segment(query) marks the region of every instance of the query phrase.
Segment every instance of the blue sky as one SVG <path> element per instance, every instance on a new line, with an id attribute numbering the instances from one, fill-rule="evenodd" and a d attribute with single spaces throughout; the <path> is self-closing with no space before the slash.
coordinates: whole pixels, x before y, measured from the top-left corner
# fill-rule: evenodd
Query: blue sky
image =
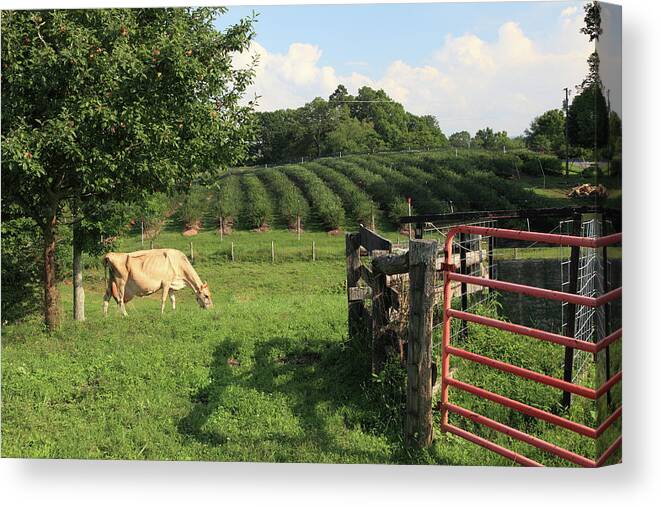
<path id="1" fill-rule="evenodd" d="M 501 3 L 474 3 L 250 6 L 233 7 L 216 23 L 220 29 L 255 11 L 259 13 L 253 52 L 259 54 L 261 62 L 254 89 L 262 110 L 299 106 L 317 96 L 327 96 L 340 81 L 354 94 L 361 85 L 380 87 L 416 114 L 435 114 L 445 131 L 474 130 L 487 124 L 515 135 L 524 131 L 533 116 L 553 107 L 560 107 L 563 86 L 572 87 L 580 82 L 586 70 L 585 59 L 592 49 L 586 38 L 578 33 L 583 17 L 583 2 L 505 2 Z"/>

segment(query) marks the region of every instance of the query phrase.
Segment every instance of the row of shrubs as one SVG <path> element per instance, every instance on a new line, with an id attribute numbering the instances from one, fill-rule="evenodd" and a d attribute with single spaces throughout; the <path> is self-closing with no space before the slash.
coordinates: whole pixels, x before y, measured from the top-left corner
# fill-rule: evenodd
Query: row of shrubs
<path id="1" fill-rule="evenodd" d="M 324 161 L 324 165 L 332 168 L 340 172 L 346 176 L 355 184 L 371 195 L 385 213 L 387 219 L 392 223 L 396 223 L 399 217 L 407 213 L 407 205 L 405 201 L 406 197 L 399 185 L 395 184 L 392 179 L 387 181 L 382 175 L 367 169 L 357 163 L 339 159 L 328 159 Z"/>
<path id="2" fill-rule="evenodd" d="M 330 190 L 326 184 L 317 176 L 304 166 L 294 165 L 289 166 L 282 166 L 281 170 L 297 184 L 301 187 L 307 198 L 313 206 L 319 217 L 324 227 L 328 229 L 338 229 L 345 221 L 345 213 L 342 202 L 338 196 Z"/>
<path id="3" fill-rule="evenodd" d="M 289 228 L 293 228 L 297 226 L 297 220 L 300 219 L 301 224 L 306 224 L 310 211 L 309 204 L 298 187 L 281 171 L 276 169 L 266 169 L 257 171 L 259 177 L 274 195 L 278 212 Z"/>
<path id="4" fill-rule="evenodd" d="M 372 219 L 378 213 L 378 208 L 366 192 L 353 182 L 345 175 L 333 168 L 329 166 L 316 163 L 310 163 L 305 165 L 310 169 L 318 176 L 340 197 L 343 202 L 344 207 L 355 219 L 359 223 L 370 224 Z"/>
<path id="5" fill-rule="evenodd" d="M 507 209 L 538 204 L 538 197 L 511 179 L 514 166 L 521 172 L 540 173 L 541 166 L 548 175 L 561 170 L 561 163 L 557 158 L 525 151 L 504 154 L 463 151 L 457 154 L 442 152 L 350 156 L 340 159 L 327 159 L 300 165 L 289 165 L 234 174 L 222 178 L 214 191 L 195 186 L 180 204 L 180 218 L 188 227 L 199 221 L 213 195 L 215 216 L 231 226 L 241 217 L 241 227 L 254 229 L 269 224 L 276 213 L 289 228 L 295 227 L 299 216 L 302 224 L 308 222 L 313 209 L 326 230 L 344 226 L 347 213 L 359 223 L 370 223 L 373 215 L 378 216 L 383 212 L 390 223 L 397 224 L 399 217 L 408 214 L 407 197 L 412 197 L 413 212 L 419 214 L 488 209 Z"/>
<path id="6" fill-rule="evenodd" d="M 267 194 L 264 184 L 253 174 L 247 174 L 241 177 L 244 199 L 242 216 L 243 222 L 248 228 L 255 229 L 264 227 L 271 223 L 273 215 L 273 210 L 271 204 L 271 200 Z"/>

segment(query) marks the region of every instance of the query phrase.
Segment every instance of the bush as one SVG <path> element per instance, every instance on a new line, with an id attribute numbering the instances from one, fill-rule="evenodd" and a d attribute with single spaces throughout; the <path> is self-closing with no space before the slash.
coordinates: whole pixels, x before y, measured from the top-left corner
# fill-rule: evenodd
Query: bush
<path id="1" fill-rule="evenodd" d="M 255 229 L 268 225 L 272 217 L 272 209 L 271 202 L 266 193 L 265 187 L 257 177 L 251 174 L 246 174 L 241 177 L 245 199 L 243 210 L 243 216 L 247 227 Z"/>
<path id="2" fill-rule="evenodd" d="M 258 176 L 275 196 L 277 200 L 277 210 L 288 227 L 293 228 L 297 226 L 297 218 L 300 217 L 301 224 L 306 223 L 310 210 L 309 205 L 302 193 L 296 186 L 282 171 L 275 169 L 266 169 L 255 172 Z"/>
<path id="3" fill-rule="evenodd" d="M 159 235 L 167 217 L 172 213 L 177 204 L 164 193 L 155 193 L 148 197 L 145 201 L 139 208 L 137 215 L 136 222 L 138 222 L 138 227 L 141 219 L 144 221 L 144 227 L 145 237 L 152 239 Z"/>
<path id="4" fill-rule="evenodd" d="M 307 197 L 315 208 L 324 226 L 328 229 L 337 229 L 345 222 L 345 213 L 340 198 L 331 191 L 322 180 L 305 167 L 299 165 L 283 166 L 282 169 L 288 177 L 292 178 L 297 184 L 301 186 Z"/>
<path id="5" fill-rule="evenodd" d="M 229 175 L 222 178 L 218 183 L 218 190 L 215 194 L 215 198 L 213 206 L 215 218 L 218 220 L 222 219 L 226 224 L 233 224 L 237 219 L 241 210 L 241 205 L 242 191 L 239 177 L 235 175 Z"/>
<path id="6" fill-rule="evenodd" d="M 345 175 L 329 166 L 316 163 L 309 163 L 305 166 L 312 170 L 318 176 L 342 199 L 345 209 L 351 213 L 358 223 L 371 224 L 372 216 L 378 214 L 378 208 L 366 193 L 354 183 Z"/>
<path id="7" fill-rule="evenodd" d="M 208 208 L 208 203 L 211 197 L 208 190 L 199 186 L 193 186 L 190 190 L 184 197 L 179 213 L 185 227 L 193 227 L 200 223 L 203 217 L 205 212 Z"/>
<path id="8" fill-rule="evenodd" d="M 397 225 L 399 217 L 407 214 L 407 209 L 406 198 L 397 185 L 387 183 L 384 177 L 364 168 L 353 158 L 346 157 L 344 160 L 334 159 L 323 160 L 323 165 L 330 167 L 343 174 L 352 181 L 355 185 L 364 190 L 377 202 L 380 208 L 384 210 L 389 221 Z"/>

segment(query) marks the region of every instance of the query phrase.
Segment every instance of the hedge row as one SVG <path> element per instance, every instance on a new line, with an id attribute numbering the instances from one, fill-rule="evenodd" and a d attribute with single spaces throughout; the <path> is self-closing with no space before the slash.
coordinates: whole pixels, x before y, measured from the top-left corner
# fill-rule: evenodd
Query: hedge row
<path id="1" fill-rule="evenodd" d="M 277 201 L 276 206 L 278 212 L 288 227 L 292 228 L 297 225 L 297 218 L 299 217 L 302 224 L 306 223 L 310 210 L 309 204 L 302 193 L 282 171 L 275 169 L 264 169 L 256 172 L 259 177 L 274 195 Z"/>
<path id="2" fill-rule="evenodd" d="M 237 220 L 241 211 L 242 195 L 242 191 L 240 181 L 240 177 L 235 175 L 230 175 L 221 179 L 219 183 L 219 190 L 215 193 L 214 210 L 215 218 L 220 219 L 222 218 L 224 222 L 233 223 Z"/>
<path id="3" fill-rule="evenodd" d="M 378 207 L 363 190 L 354 183 L 345 175 L 329 166 L 316 163 L 310 163 L 305 166 L 311 170 L 318 176 L 342 199 L 345 209 L 355 218 L 358 223 L 366 224 L 370 224 L 373 216 L 378 214 Z"/>
<path id="4" fill-rule="evenodd" d="M 262 182 L 253 174 L 246 174 L 241 177 L 241 181 L 245 197 L 242 216 L 246 227 L 253 229 L 260 228 L 270 223 L 272 218 L 272 208 L 271 201 Z"/>
<path id="5" fill-rule="evenodd" d="M 345 222 L 345 213 L 342 202 L 338 196 L 334 194 L 322 180 L 305 167 L 300 165 L 281 166 L 282 171 L 302 188 L 306 196 L 313 206 L 324 226 L 328 229 L 337 229 Z"/>
<path id="6" fill-rule="evenodd" d="M 396 224 L 400 216 L 406 215 L 408 210 L 406 202 L 406 197 L 398 185 L 395 185 L 385 179 L 381 175 L 368 170 L 360 166 L 357 162 L 337 159 L 328 159 L 323 161 L 323 164 L 336 170 L 348 177 L 354 184 L 363 189 L 378 203 L 380 208 L 384 211 L 388 219 L 391 223 Z"/>

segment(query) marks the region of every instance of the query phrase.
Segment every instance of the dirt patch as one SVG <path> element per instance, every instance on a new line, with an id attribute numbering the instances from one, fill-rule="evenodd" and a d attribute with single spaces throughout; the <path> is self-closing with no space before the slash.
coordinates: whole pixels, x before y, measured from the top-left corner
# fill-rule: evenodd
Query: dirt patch
<path id="1" fill-rule="evenodd" d="M 196 223 L 186 225 L 185 229 L 182 234 L 187 237 L 193 236 L 197 235 L 199 231 L 201 228 L 201 224 L 198 220 Z"/>
<path id="2" fill-rule="evenodd" d="M 270 229 L 269 225 L 265 223 L 259 227 L 251 230 L 253 232 L 264 233 L 269 231 Z"/>
<path id="3" fill-rule="evenodd" d="M 307 365 L 318 363 L 321 359 L 321 353 L 311 351 L 307 351 L 296 354 L 293 354 L 278 358 L 277 361 L 280 364 Z"/>

